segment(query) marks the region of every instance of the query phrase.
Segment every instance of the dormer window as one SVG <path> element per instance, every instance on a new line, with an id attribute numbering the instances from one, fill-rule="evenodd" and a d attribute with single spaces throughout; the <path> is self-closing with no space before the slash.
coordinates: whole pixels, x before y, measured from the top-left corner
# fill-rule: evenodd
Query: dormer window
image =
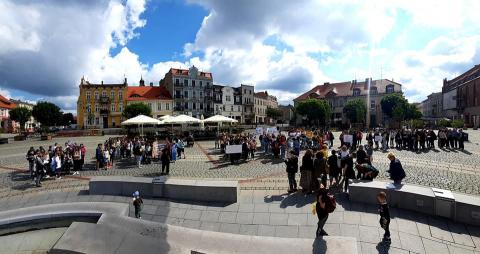
<path id="1" fill-rule="evenodd" d="M 353 96 L 360 96 L 360 92 L 361 93 L 360 89 L 356 89 L 358 88 L 354 89 L 353 90 Z"/>
<path id="2" fill-rule="evenodd" d="M 395 92 L 394 91 L 394 86 L 392 85 L 387 85 L 386 88 L 386 92 L 387 94 Z"/>

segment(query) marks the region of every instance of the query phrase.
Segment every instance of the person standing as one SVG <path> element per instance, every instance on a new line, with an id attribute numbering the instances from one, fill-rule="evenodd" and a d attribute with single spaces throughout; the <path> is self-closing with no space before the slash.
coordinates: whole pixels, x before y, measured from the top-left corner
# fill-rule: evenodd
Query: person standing
<path id="1" fill-rule="evenodd" d="M 313 154 L 312 150 L 308 149 L 302 159 L 302 165 L 300 169 L 301 172 L 300 185 L 302 187 L 302 191 L 305 195 L 311 192 L 312 180 L 312 174 L 314 166 L 313 163 Z"/>
<path id="2" fill-rule="evenodd" d="M 80 147 L 76 146 L 75 145 L 73 152 L 73 159 L 74 175 L 79 174 L 79 172 L 81 169 L 81 152 Z"/>
<path id="3" fill-rule="evenodd" d="M 34 176 L 36 187 L 41 187 L 41 181 L 43 177 L 45 174 L 45 164 L 49 163 L 47 162 L 49 161 L 45 159 L 45 153 L 39 150 L 36 150 L 35 153 L 34 159 L 35 163 Z"/>
<path id="4" fill-rule="evenodd" d="M 363 147 L 363 145 L 360 145 L 356 153 L 356 163 L 359 164 L 363 164 L 368 162 L 368 156 L 366 152 Z M 362 176 L 359 170 L 357 173 L 357 179 L 360 179 Z"/>
<path id="5" fill-rule="evenodd" d="M 331 153 L 330 157 L 328 157 L 328 162 L 327 160 L 329 174 L 330 180 L 330 186 L 332 186 L 332 180 L 335 179 L 335 184 L 337 185 L 339 182 L 340 169 L 338 165 L 338 158 L 335 150 L 332 150 Z"/>
<path id="6" fill-rule="evenodd" d="M 177 143 L 178 158 L 181 159 L 183 153 L 183 159 L 186 159 L 185 150 L 185 144 L 182 138 L 180 138 Z"/>
<path id="7" fill-rule="evenodd" d="M 161 157 L 162 167 L 162 174 L 165 174 L 165 170 L 167 175 L 169 174 L 170 158 L 170 153 L 169 155 L 170 150 L 167 145 L 162 151 Z"/>
<path id="8" fill-rule="evenodd" d="M 27 151 L 26 158 L 28 162 L 29 166 L 30 176 L 32 181 L 34 181 L 34 176 L 35 158 L 35 152 L 34 147 L 29 147 L 31 148 Z"/>
<path id="9" fill-rule="evenodd" d="M 382 241 L 386 244 L 390 244 L 391 242 L 389 227 L 390 221 L 390 217 L 389 208 L 387 202 L 387 196 L 385 192 L 382 191 L 377 194 L 377 200 L 379 204 L 379 206 L 380 222 L 379 220 L 380 225 L 385 231 Z"/>
<path id="10" fill-rule="evenodd" d="M 143 201 L 140 197 L 140 195 L 139 191 L 135 191 L 133 195 L 133 205 L 135 209 L 135 217 L 139 219 L 141 219 L 141 211 L 143 207 Z"/>
<path id="11" fill-rule="evenodd" d="M 296 192 L 297 190 L 297 183 L 295 177 L 295 176 L 298 171 L 298 157 L 296 156 L 294 151 L 290 151 L 289 154 L 285 160 L 287 176 L 288 176 L 289 188 L 288 193 Z"/>
<path id="12" fill-rule="evenodd" d="M 104 169 L 103 168 L 104 159 L 103 157 L 102 144 L 98 144 L 96 151 L 96 170 Z"/>
<path id="13" fill-rule="evenodd" d="M 463 151 L 464 150 L 465 134 L 461 128 L 458 132 L 458 141 L 459 149 Z"/>
<path id="14" fill-rule="evenodd" d="M 349 154 L 349 156 L 344 159 L 344 169 L 343 169 L 345 173 L 344 176 L 344 192 L 346 193 L 348 192 L 349 180 L 355 178 L 354 165 L 353 159 L 356 155 L 354 152 L 353 154 Z"/>
<path id="15" fill-rule="evenodd" d="M 324 156 L 324 152 L 318 151 L 315 155 L 314 165 L 314 169 L 312 172 L 312 190 L 319 190 L 320 186 L 319 179 L 321 179 L 321 183 L 323 186 L 323 188 L 326 188 L 327 184 L 327 174 L 326 161 Z"/>
<path id="16" fill-rule="evenodd" d="M 405 178 L 406 174 L 402 166 L 401 162 L 397 159 L 393 153 L 389 153 L 387 157 L 390 161 L 390 165 L 389 170 L 386 171 L 390 174 L 390 179 L 393 180 L 395 185 L 400 185 L 403 179 Z"/>

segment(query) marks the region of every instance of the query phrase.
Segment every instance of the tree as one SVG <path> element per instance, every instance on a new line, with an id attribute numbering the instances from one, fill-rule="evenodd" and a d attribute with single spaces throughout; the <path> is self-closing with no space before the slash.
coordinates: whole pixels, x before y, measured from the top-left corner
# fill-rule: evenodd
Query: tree
<path id="1" fill-rule="evenodd" d="M 407 104 L 406 107 L 405 118 L 408 120 L 420 119 L 422 116 L 423 115 L 415 105 L 411 104 Z"/>
<path id="2" fill-rule="evenodd" d="M 147 105 L 143 103 L 139 102 L 140 103 L 134 103 L 127 105 L 123 111 L 122 115 L 126 118 L 128 119 L 141 115 L 151 116 L 151 108 Z"/>
<path id="3" fill-rule="evenodd" d="M 75 124 L 75 120 L 73 114 L 71 113 L 64 113 L 62 119 L 62 124 L 67 126 L 71 124 Z"/>
<path id="4" fill-rule="evenodd" d="M 388 94 L 381 99 L 381 106 L 383 113 L 389 117 L 394 117 L 394 110 L 396 106 L 404 107 L 404 106 L 408 104 L 407 100 L 400 94 Z M 399 110 L 398 108 L 397 111 Z"/>
<path id="5" fill-rule="evenodd" d="M 301 115 L 306 116 L 310 125 L 314 121 L 320 124 L 325 124 L 329 118 L 331 111 L 330 106 L 327 101 L 320 99 L 309 99 L 304 101 L 300 102 L 296 105 L 296 112 Z"/>
<path id="6" fill-rule="evenodd" d="M 454 128 L 463 128 L 464 126 L 464 120 L 462 119 L 456 119 L 452 121 L 451 126 Z"/>
<path id="7" fill-rule="evenodd" d="M 344 107 L 343 111 L 346 115 L 347 119 L 352 123 L 365 123 L 367 108 L 364 100 L 360 99 L 355 99 L 353 100 L 349 100 Z"/>
<path id="8" fill-rule="evenodd" d="M 275 120 L 275 123 L 283 114 L 283 113 L 280 109 L 268 107 L 266 111 L 267 118 L 268 117 L 269 117 Z"/>
<path id="9" fill-rule="evenodd" d="M 9 112 L 10 119 L 14 121 L 19 122 L 21 130 L 24 131 L 25 123 L 28 122 L 28 121 L 32 115 L 32 111 L 29 109 L 25 107 L 16 107 Z"/>
<path id="10" fill-rule="evenodd" d="M 49 102 L 44 101 L 42 102 L 38 102 L 33 108 L 32 113 L 33 117 L 45 127 L 54 126 L 58 124 L 61 124 L 63 119 L 63 115 L 58 106 L 54 104 Z"/>

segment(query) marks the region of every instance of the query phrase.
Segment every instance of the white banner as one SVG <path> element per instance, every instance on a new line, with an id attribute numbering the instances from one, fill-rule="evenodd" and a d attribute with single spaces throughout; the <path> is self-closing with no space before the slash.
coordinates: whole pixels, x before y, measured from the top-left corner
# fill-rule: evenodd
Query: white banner
<path id="1" fill-rule="evenodd" d="M 375 136 L 375 142 L 381 142 L 383 138 L 382 136 Z"/>
<path id="2" fill-rule="evenodd" d="M 353 135 L 345 135 L 343 136 L 344 142 L 344 143 L 348 143 L 352 144 L 353 142 Z"/>
<path id="3" fill-rule="evenodd" d="M 226 148 L 226 154 L 233 154 L 242 153 L 242 145 L 227 145 Z"/>

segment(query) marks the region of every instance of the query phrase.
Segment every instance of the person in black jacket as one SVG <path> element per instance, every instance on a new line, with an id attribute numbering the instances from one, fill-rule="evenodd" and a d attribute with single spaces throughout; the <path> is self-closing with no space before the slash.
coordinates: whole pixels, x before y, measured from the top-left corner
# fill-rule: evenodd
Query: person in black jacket
<path id="1" fill-rule="evenodd" d="M 363 164 L 368 162 L 368 157 L 366 152 L 363 147 L 363 145 L 360 145 L 356 153 L 356 163 L 359 164 Z M 357 179 L 359 179 L 363 176 L 362 175 L 359 171 L 357 174 Z"/>
<path id="2" fill-rule="evenodd" d="M 328 158 L 327 162 L 328 166 L 328 170 L 330 179 L 330 186 L 332 186 L 332 180 L 335 179 L 335 183 L 337 186 L 340 180 L 339 174 L 340 176 L 340 169 L 338 166 L 338 158 L 334 149 L 333 151 L 332 149 L 331 154 Z"/>
<path id="3" fill-rule="evenodd" d="M 401 162 L 397 159 L 393 153 L 389 153 L 387 157 L 391 161 L 390 164 L 389 170 L 386 171 L 390 174 L 390 179 L 392 179 L 393 180 L 395 185 L 400 185 L 403 179 L 405 178 L 406 174 L 402 166 Z"/>
<path id="4" fill-rule="evenodd" d="M 32 181 L 34 181 L 34 176 L 35 158 L 35 151 L 34 147 L 29 147 L 31 148 L 27 151 L 26 158 L 27 160 L 29 165 L 29 169 Z"/>
<path id="5" fill-rule="evenodd" d="M 295 176 L 298 171 L 298 159 L 293 150 L 291 151 L 290 151 L 289 155 L 285 161 L 286 166 L 286 170 L 288 177 L 289 184 L 289 188 L 288 193 L 296 192 L 297 190 L 297 183 L 295 179 Z"/>
<path id="6" fill-rule="evenodd" d="M 302 158 L 302 165 L 300 169 L 301 176 L 300 181 L 300 185 L 302 188 L 302 192 L 305 194 L 309 194 L 312 190 L 312 174 L 314 166 L 313 165 L 313 153 L 311 149 L 308 149 Z"/>
<path id="7" fill-rule="evenodd" d="M 317 195 L 317 201 L 315 205 L 315 212 L 318 218 L 316 237 L 324 236 L 328 236 L 328 234 L 323 228 L 328 218 L 329 213 L 325 210 L 325 206 L 327 201 L 327 191 L 320 191 Z"/>
<path id="8" fill-rule="evenodd" d="M 379 192 L 377 196 L 377 200 L 379 204 L 380 221 L 380 225 L 385 231 L 383 238 L 383 242 L 390 245 L 391 241 L 389 227 L 390 221 L 390 217 L 389 208 L 387 202 L 387 197 L 386 193 L 382 191 L 383 192 Z"/>
<path id="9" fill-rule="evenodd" d="M 170 158 L 170 151 L 169 146 L 165 146 L 162 151 L 161 157 L 160 157 L 162 164 L 162 174 L 164 174 L 166 169 L 166 171 L 167 176 L 169 174 Z"/>
<path id="10" fill-rule="evenodd" d="M 349 154 L 347 158 L 345 158 L 344 163 L 345 176 L 344 177 L 344 192 L 346 193 L 348 190 L 349 183 L 349 179 L 353 179 L 355 178 L 354 165 L 353 159 L 356 155 L 354 152 L 353 154 Z"/>

